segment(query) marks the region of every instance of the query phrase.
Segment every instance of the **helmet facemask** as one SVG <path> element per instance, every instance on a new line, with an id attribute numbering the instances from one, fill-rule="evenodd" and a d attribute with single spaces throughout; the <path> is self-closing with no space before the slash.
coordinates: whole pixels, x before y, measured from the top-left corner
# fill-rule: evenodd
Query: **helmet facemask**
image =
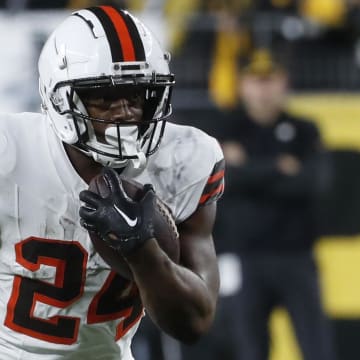
<path id="1" fill-rule="evenodd" d="M 173 79 L 172 75 L 158 77 L 154 76 L 147 81 L 112 77 L 104 77 L 65 81 L 56 85 L 52 99 L 52 104 L 59 115 L 72 117 L 78 140 L 72 145 L 88 155 L 93 157 L 95 161 L 107 166 L 118 167 L 124 167 L 131 161 L 134 168 L 140 168 L 145 164 L 146 158 L 154 153 L 159 146 L 165 127 L 166 119 L 171 113 L 171 107 L 170 102 Z M 137 88 L 143 98 L 143 115 L 141 121 L 134 121 L 128 122 L 102 119 L 89 116 L 83 101 L 84 94 L 88 94 L 99 89 L 116 93 L 116 88 L 124 94 Z M 103 135 L 99 137 L 94 128 L 94 123 L 109 124 Z M 59 102 L 62 94 L 67 98 Z"/>

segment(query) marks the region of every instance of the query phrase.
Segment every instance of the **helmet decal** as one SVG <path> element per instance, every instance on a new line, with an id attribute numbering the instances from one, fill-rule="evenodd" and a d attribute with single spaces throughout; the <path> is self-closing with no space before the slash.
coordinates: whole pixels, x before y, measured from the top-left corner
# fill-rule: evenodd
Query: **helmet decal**
<path id="1" fill-rule="evenodd" d="M 145 51 L 140 36 L 132 18 L 128 13 L 111 6 L 101 6 L 97 7 L 92 7 L 87 9 L 96 15 L 103 27 L 109 43 L 113 62 L 130 61 L 145 61 Z"/>

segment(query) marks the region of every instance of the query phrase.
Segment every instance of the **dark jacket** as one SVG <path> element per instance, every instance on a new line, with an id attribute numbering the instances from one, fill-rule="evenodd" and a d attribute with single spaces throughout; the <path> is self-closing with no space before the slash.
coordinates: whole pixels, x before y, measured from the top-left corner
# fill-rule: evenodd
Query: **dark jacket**
<path id="1" fill-rule="evenodd" d="M 215 231 L 220 242 L 217 246 L 219 251 L 233 250 L 237 252 L 278 252 L 309 251 L 317 237 L 316 226 L 316 217 L 314 213 L 314 201 L 321 186 L 322 156 L 321 144 L 318 130 L 313 123 L 286 113 L 282 113 L 273 125 L 266 127 L 260 126 L 253 122 L 241 108 L 230 113 L 218 124 L 216 132 L 220 142 L 229 141 L 235 141 L 240 143 L 247 152 L 247 160 L 241 167 L 226 165 L 225 195 L 218 205 L 218 217 Z M 295 156 L 302 164 L 300 173 L 292 176 L 281 173 L 275 165 L 276 158 L 281 154 L 289 154 Z"/>

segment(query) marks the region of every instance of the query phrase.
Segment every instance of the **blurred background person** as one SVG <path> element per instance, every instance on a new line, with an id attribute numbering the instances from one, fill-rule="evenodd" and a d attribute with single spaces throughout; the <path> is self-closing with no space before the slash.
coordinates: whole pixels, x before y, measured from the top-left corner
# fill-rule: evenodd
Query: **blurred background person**
<path id="1" fill-rule="evenodd" d="M 313 247 L 318 235 L 316 226 L 315 199 L 327 186 L 328 163 L 324 159 L 319 131 L 313 122 L 297 117 L 286 111 L 288 88 L 288 77 L 286 69 L 265 50 L 258 50 L 250 57 L 250 61 L 241 69 L 238 86 L 241 105 L 232 110 L 217 128 L 217 134 L 222 144 L 227 166 L 226 185 L 226 195 L 220 206 L 218 228 L 227 250 L 239 255 L 241 268 L 242 284 L 240 290 L 227 301 L 228 309 L 232 310 L 231 333 L 236 348 L 234 359 L 249 360 L 267 360 L 269 356 L 269 318 L 274 307 L 283 306 L 288 310 L 305 360 L 334 360 L 335 354 L 330 327 L 323 310 L 317 270 L 313 255 Z"/>

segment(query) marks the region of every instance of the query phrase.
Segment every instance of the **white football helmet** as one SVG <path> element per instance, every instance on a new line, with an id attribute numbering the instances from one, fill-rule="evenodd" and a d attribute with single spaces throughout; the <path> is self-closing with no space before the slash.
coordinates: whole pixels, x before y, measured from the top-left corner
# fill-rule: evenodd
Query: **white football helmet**
<path id="1" fill-rule="evenodd" d="M 144 24 L 126 11 L 110 6 L 100 6 L 81 10 L 73 13 L 52 33 L 44 46 L 39 59 L 39 87 L 42 100 L 42 108 L 47 114 L 56 133 L 62 141 L 77 148 L 103 165 L 114 167 L 123 167 L 131 162 L 134 167 L 141 167 L 145 162 L 146 157 L 155 152 L 159 146 L 164 130 L 166 119 L 171 113 L 171 92 L 174 82 L 174 75 L 170 73 L 168 64 L 171 56 L 162 50 L 158 42 Z M 141 122 L 124 123 L 89 117 L 79 95 L 82 90 L 89 90 L 102 87 L 123 87 L 125 86 L 136 86 L 142 88 L 144 96 L 144 114 Z M 95 135 L 92 122 L 110 123 L 105 132 L 105 140 L 99 140 Z"/>

